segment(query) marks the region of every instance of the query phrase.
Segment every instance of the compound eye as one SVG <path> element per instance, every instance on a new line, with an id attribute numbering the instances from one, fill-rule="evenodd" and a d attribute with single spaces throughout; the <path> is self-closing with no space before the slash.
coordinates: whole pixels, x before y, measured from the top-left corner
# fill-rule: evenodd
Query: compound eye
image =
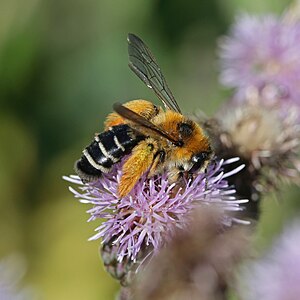
<path id="1" fill-rule="evenodd" d="M 190 168 L 190 172 L 194 172 L 200 169 L 203 165 L 209 158 L 210 154 L 209 152 L 201 152 L 196 154 L 192 157 L 192 159 L 193 165 L 191 169 Z"/>
<path id="2" fill-rule="evenodd" d="M 191 136 L 191 135 L 193 132 L 193 128 L 192 124 L 191 124 L 187 122 L 182 122 L 178 124 L 178 128 L 179 132 L 182 137 L 187 137 Z"/>

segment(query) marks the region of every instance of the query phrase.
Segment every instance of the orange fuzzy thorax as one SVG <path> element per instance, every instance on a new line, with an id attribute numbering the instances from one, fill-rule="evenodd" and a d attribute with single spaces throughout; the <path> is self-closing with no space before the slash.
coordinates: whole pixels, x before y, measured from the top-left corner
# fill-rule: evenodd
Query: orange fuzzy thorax
<path id="1" fill-rule="evenodd" d="M 182 140 L 184 144 L 182 147 L 173 148 L 173 158 L 176 159 L 181 160 L 185 158 L 189 159 L 191 155 L 202 151 L 206 151 L 210 148 L 210 143 L 208 138 L 203 131 L 199 125 L 180 114 L 170 110 L 159 114 L 153 119 L 153 123 L 160 127 L 170 134 L 173 137 L 178 140 Z M 184 122 L 189 122 L 194 130 L 190 136 L 185 136 L 181 137 L 177 125 Z"/>

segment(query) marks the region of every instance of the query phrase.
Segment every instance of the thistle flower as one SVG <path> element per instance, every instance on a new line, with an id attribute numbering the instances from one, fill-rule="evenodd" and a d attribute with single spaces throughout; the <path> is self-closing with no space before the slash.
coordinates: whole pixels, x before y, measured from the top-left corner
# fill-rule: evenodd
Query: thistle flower
<path id="1" fill-rule="evenodd" d="M 295 221 L 295 222 L 286 227 L 280 237 L 275 242 L 271 249 L 266 253 L 264 257 L 249 265 L 244 271 L 241 289 L 242 299 L 247 300 L 261 299 L 268 300 L 296 300 L 300 299 L 300 288 L 299 284 L 300 280 L 300 225 L 299 221 Z"/>
<path id="2" fill-rule="evenodd" d="M 239 196 L 247 198 L 251 200 L 248 204 L 246 212 L 249 217 L 253 218 L 257 218 L 258 214 L 258 203 L 261 193 L 277 190 L 282 182 L 289 182 L 300 183 L 300 161 L 298 156 L 300 140 L 300 134 L 298 122 L 298 108 L 291 106 L 285 106 L 285 110 L 278 106 L 264 106 L 262 100 L 260 103 L 252 102 L 236 103 L 233 101 L 226 103 L 222 109 L 215 116 L 215 118 L 203 123 L 213 138 L 215 151 L 218 157 L 225 158 L 235 156 L 239 156 L 246 167 L 236 176 L 229 177 L 229 182 L 235 186 Z"/>
<path id="3" fill-rule="evenodd" d="M 103 223 L 95 229 L 97 233 L 89 240 L 96 240 L 101 238 L 104 245 L 108 244 L 115 247 L 117 261 L 120 263 L 125 260 L 135 261 L 139 256 L 140 251 L 145 248 L 150 249 L 156 252 L 164 246 L 170 240 L 173 235 L 175 228 L 184 228 L 188 225 L 189 215 L 194 208 L 203 205 L 218 205 L 224 212 L 223 224 L 229 225 L 233 222 L 244 222 L 225 213 L 229 211 L 238 211 L 242 209 L 238 204 L 247 202 L 247 200 L 236 200 L 235 195 L 235 190 L 227 184 L 226 178 L 240 171 L 243 167 L 242 165 L 227 173 L 222 172 L 223 166 L 236 162 L 238 158 L 212 163 L 208 168 L 206 174 L 199 174 L 191 181 L 185 182 L 185 188 L 179 187 L 175 183 L 170 184 L 166 174 L 159 175 L 148 179 L 146 175 L 142 177 L 131 192 L 121 200 L 118 195 L 118 188 L 122 172 L 120 163 L 111 172 L 103 175 L 100 179 L 92 183 L 83 184 L 78 176 L 63 177 L 78 186 L 78 190 L 70 187 L 70 191 L 83 203 L 92 204 L 92 208 L 87 211 L 91 216 L 88 220 L 104 219 Z"/>
<path id="4" fill-rule="evenodd" d="M 300 44 L 300 22 L 287 22 L 284 17 L 278 17 L 273 15 L 255 16 L 244 14 L 238 17 L 230 32 L 230 35 L 221 39 L 219 45 L 220 49 L 219 53 L 222 67 L 220 79 L 221 83 L 229 87 L 237 89 L 236 98 L 242 101 L 256 95 L 261 95 L 264 101 L 274 103 L 291 101 L 298 105 L 300 104 L 300 54 L 299 50 Z"/>
<path id="5" fill-rule="evenodd" d="M 162 300 L 175 299 L 198 299 L 213 300 L 224 299 L 228 288 L 233 285 L 235 267 L 248 255 L 249 234 L 247 227 L 229 227 L 224 230 L 220 230 L 220 218 L 222 218 L 222 214 L 216 210 L 210 207 L 203 207 L 194 211 L 188 230 L 177 230 L 171 242 L 163 249 L 158 253 L 135 279 L 130 289 L 132 298 L 127 299 Z"/>

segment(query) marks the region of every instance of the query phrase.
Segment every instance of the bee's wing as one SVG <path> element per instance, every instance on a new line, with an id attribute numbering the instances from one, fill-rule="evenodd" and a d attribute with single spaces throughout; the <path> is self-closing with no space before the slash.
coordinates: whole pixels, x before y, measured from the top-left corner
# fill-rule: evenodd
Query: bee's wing
<path id="1" fill-rule="evenodd" d="M 182 146 L 182 141 L 178 140 L 175 139 L 166 132 L 160 128 L 158 127 L 148 120 L 135 112 L 131 110 L 119 103 L 114 103 L 113 107 L 116 113 L 117 113 L 124 118 L 129 120 L 161 136 L 167 139 L 177 146 Z"/>
<path id="2" fill-rule="evenodd" d="M 128 44 L 129 62 L 129 66 L 132 70 L 149 88 L 153 89 L 156 94 L 160 99 L 164 103 L 165 107 L 176 112 L 181 113 L 181 111 L 170 89 L 169 88 L 160 68 L 156 62 L 155 58 L 148 47 L 144 43 L 140 38 L 133 34 L 128 34 Z"/>

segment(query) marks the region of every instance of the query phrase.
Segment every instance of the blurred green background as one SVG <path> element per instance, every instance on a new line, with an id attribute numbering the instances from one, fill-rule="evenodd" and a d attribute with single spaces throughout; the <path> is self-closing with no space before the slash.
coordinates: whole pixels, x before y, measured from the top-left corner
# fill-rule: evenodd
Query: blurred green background
<path id="1" fill-rule="evenodd" d="M 94 132 L 102 131 L 102 123 L 116 101 L 124 102 L 132 99 L 143 98 L 159 103 L 155 97 L 128 68 L 126 36 L 128 32 L 136 33 L 144 39 L 154 52 L 183 111 L 188 113 L 200 108 L 210 116 L 226 97 L 226 92 L 218 84 L 218 70 L 216 52 L 217 37 L 226 33 L 237 12 L 246 11 L 255 13 L 268 12 L 281 13 L 290 2 L 282 0 L 207 0 L 203 1 L 157 0 L 108 1 L 98 0 L 0 0 L 0 99 L 1 103 L 0 118 L 0 183 L 1 187 L 0 210 L 0 258 L 13 253 L 22 253 L 28 262 L 27 273 L 23 284 L 33 287 L 41 299 L 113 299 L 119 286 L 104 270 L 98 254 L 99 241 L 86 242 L 99 223 L 87 223 L 86 206 L 77 202 L 67 190 L 68 184 L 60 177 L 73 173 L 73 163 L 80 156 L 82 148 L 91 142 Z M 277 201 L 271 198 L 264 201 L 262 221 L 258 233 L 259 245 L 263 248 L 281 227 L 283 221 L 289 218 L 298 208 L 299 189 L 294 187 L 283 190 L 282 197 L 285 201 Z"/>

